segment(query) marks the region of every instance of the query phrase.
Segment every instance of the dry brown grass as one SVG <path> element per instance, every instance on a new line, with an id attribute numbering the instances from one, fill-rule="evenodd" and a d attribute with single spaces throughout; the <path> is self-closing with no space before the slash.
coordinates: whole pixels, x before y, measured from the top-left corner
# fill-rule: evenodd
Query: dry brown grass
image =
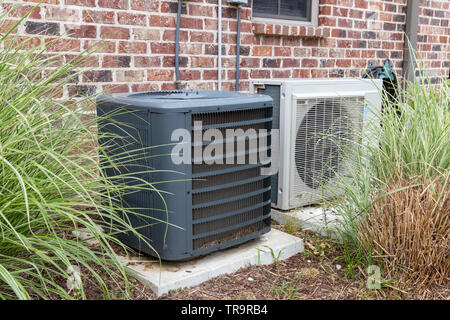
<path id="1" fill-rule="evenodd" d="M 441 181 L 436 180 L 432 182 L 402 181 L 389 184 L 381 194 L 386 195 L 373 205 L 371 214 L 367 218 L 360 226 L 360 235 L 366 250 L 372 249 L 373 258 L 379 258 L 384 264 L 388 276 L 396 279 L 408 286 L 414 287 L 418 289 L 432 285 L 448 283 L 450 266 L 449 246 L 450 230 L 450 188 Z"/>

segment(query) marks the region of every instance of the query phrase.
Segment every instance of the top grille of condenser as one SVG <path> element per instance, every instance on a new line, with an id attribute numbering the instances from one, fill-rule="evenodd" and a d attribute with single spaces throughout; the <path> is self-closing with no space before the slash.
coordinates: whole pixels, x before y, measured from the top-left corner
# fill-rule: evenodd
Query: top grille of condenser
<path id="1" fill-rule="evenodd" d="M 270 227 L 270 176 L 261 175 L 261 168 L 270 164 L 259 163 L 248 164 L 248 155 L 259 151 L 258 147 L 251 150 L 248 141 L 245 145 L 246 160 L 244 164 L 237 164 L 235 157 L 233 164 L 221 164 L 192 163 L 193 182 L 192 182 L 193 192 L 192 196 L 193 250 L 199 250 L 229 242 L 264 230 Z M 266 129 L 269 135 L 267 140 L 270 144 L 270 131 L 272 124 L 272 108 L 265 107 L 256 109 L 221 112 L 199 113 L 192 115 L 192 121 L 193 131 L 200 130 L 196 125 L 201 121 L 202 132 L 208 129 L 219 129 L 225 138 L 226 129 L 255 129 L 258 133 L 260 129 Z M 237 156 L 235 151 L 232 157 Z M 234 151 L 237 149 L 235 144 Z"/>

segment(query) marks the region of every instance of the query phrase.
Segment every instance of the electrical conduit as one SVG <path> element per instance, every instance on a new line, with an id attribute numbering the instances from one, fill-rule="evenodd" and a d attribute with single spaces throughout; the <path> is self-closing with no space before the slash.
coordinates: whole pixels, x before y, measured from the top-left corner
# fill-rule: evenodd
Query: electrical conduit
<path id="1" fill-rule="evenodd" d="M 182 0 L 178 0 L 177 18 L 176 23 L 175 45 L 175 66 L 176 80 L 177 90 L 181 90 L 180 72 L 179 69 L 179 41 L 180 25 L 182 6 Z"/>
<path id="2" fill-rule="evenodd" d="M 237 8 L 237 31 L 236 50 L 236 81 L 235 90 L 238 91 L 240 90 L 239 81 L 240 83 L 240 36 L 241 16 L 241 4 L 239 4 Z"/>
<path id="3" fill-rule="evenodd" d="M 220 92 L 222 85 L 222 0 L 218 0 L 218 89 Z"/>

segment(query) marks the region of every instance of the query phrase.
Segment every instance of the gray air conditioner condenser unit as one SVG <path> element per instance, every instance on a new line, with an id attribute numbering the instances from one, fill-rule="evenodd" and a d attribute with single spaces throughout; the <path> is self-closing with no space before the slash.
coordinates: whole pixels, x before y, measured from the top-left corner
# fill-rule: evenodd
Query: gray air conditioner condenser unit
<path id="1" fill-rule="evenodd" d="M 270 163 L 270 131 L 272 124 L 272 100 L 270 96 L 229 92 L 207 91 L 163 91 L 99 96 L 97 100 L 97 113 L 99 117 L 99 131 L 114 133 L 125 138 L 116 141 L 112 153 L 128 152 L 146 147 L 145 156 L 118 166 L 117 171 L 135 173 L 142 181 L 159 182 L 154 186 L 164 193 L 159 194 L 148 189 L 123 195 L 121 205 L 138 212 L 138 217 L 130 213 L 127 218 L 140 234 L 148 240 L 151 246 L 144 244 L 130 233 L 118 235 L 119 239 L 128 245 L 150 255 L 155 255 L 155 250 L 163 260 L 176 261 L 185 260 L 242 243 L 270 231 L 271 190 L 271 177 L 262 173 Z M 173 134 L 178 130 L 190 133 L 189 147 L 192 151 L 188 161 L 180 163 L 173 160 L 174 146 Z M 198 158 L 207 147 L 214 143 L 231 142 L 226 132 L 238 129 L 235 141 L 244 141 L 244 149 L 233 148 L 231 153 L 224 148 L 222 154 L 218 153 L 207 159 Z M 267 157 L 264 161 L 249 162 L 249 157 L 262 150 L 251 142 L 258 137 L 247 132 L 265 132 Z M 223 140 L 215 138 L 208 141 L 197 141 L 194 137 L 203 135 L 210 128 L 223 135 Z M 113 169 L 105 168 L 106 175 L 112 177 L 117 174 Z M 169 226 L 162 221 L 168 221 L 162 197 L 167 205 Z M 142 173 L 143 167 L 152 168 L 146 173 Z M 101 141 L 101 145 L 107 145 L 109 141 Z M 246 161 L 236 160 L 241 155 Z"/>

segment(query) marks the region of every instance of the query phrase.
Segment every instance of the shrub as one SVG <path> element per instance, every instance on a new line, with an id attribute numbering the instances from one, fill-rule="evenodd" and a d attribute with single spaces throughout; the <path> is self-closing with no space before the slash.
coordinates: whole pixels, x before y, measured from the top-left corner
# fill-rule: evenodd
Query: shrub
<path id="1" fill-rule="evenodd" d="M 344 189 L 345 197 L 341 197 L 332 205 L 343 216 L 343 222 L 339 228 L 345 243 L 353 247 L 354 255 L 347 255 L 348 259 L 364 261 L 368 264 L 379 264 L 384 267 L 385 276 L 401 280 L 407 285 L 418 286 L 443 283 L 449 277 L 449 211 L 450 121 L 449 107 L 450 102 L 448 85 L 445 81 L 438 85 L 422 85 L 418 83 L 409 83 L 406 90 L 397 88 L 399 98 L 396 102 L 399 112 L 389 105 L 379 117 L 383 127 L 372 123 L 365 132 L 356 146 L 352 146 L 354 157 L 350 159 L 352 170 L 347 174 L 338 176 L 340 187 Z"/>
<path id="2" fill-rule="evenodd" d="M 78 69 L 89 55 L 88 51 L 62 64 L 59 57 L 49 56 L 45 48 L 29 46 L 28 41 L 12 35 L 12 31 L 17 25 L 0 37 L 0 155 L 0 299 L 59 298 L 90 298 L 85 289 L 94 287 L 103 298 L 112 298 L 118 294 L 122 297 L 128 297 L 128 281 L 124 268 L 115 253 L 113 245 L 121 245 L 111 234 L 104 233 L 99 226 L 104 220 L 113 221 L 112 233 L 120 231 L 132 232 L 139 236 L 121 216 L 127 212 L 117 204 L 120 194 L 134 191 L 118 183 L 112 183 L 103 176 L 99 166 L 101 149 L 97 142 L 96 119 L 92 112 L 93 101 L 86 96 L 75 100 L 62 95 L 62 88 L 73 84 L 80 75 Z M 90 239 L 83 240 L 75 237 L 73 231 L 89 233 Z M 103 157 L 106 166 L 115 165 L 107 157 Z M 147 187 L 141 183 L 136 183 L 135 188 Z"/>

